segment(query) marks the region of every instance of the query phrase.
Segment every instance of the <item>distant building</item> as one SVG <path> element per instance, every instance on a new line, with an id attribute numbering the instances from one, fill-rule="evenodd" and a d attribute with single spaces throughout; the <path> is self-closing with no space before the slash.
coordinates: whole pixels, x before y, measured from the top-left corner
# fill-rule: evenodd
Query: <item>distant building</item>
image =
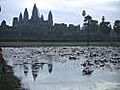
<path id="1" fill-rule="evenodd" d="M 54 30 L 59 31 L 63 31 L 64 29 L 64 31 L 68 28 L 67 25 L 68 24 L 60 23 L 62 24 L 55 23 L 54 26 Z"/>
<path id="2" fill-rule="evenodd" d="M 17 27 L 16 28 L 18 27 L 18 22 L 19 24 L 18 19 L 18 17 L 14 17 L 13 20 L 13 27 Z"/>
<path id="3" fill-rule="evenodd" d="M 97 20 L 93 20 L 91 16 L 87 15 L 86 17 L 85 12 L 83 13 L 84 19 L 83 28 L 80 28 L 80 25 L 68 24 L 70 25 L 68 25 L 64 23 L 53 23 L 53 16 L 51 11 L 48 12 L 48 17 L 45 21 L 43 14 L 41 14 L 40 16 L 39 11 L 35 3 L 32 10 L 32 14 L 33 15 L 29 16 L 28 10 L 26 7 L 23 14 L 21 13 L 20 12 L 19 17 L 14 17 L 13 20 L 12 25 L 11 27 L 7 25 L 6 24 L 6 20 L 2 21 L 0 28 L 0 40 L 5 40 L 3 39 L 10 40 L 23 40 L 28 41 L 26 40 L 35 41 L 89 41 L 87 40 L 92 41 L 98 40 L 96 41 L 103 40 L 101 41 L 110 40 L 120 40 L 120 35 L 119 37 L 120 31 L 120 20 L 116 20 L 114 23 L 114 31 L 111 27 L 110 22 L 106 22 L 104 16 L 102 16 L 100 24 L 99 25 Z"/>
<path id="4" fill-rule="evenodd" d="M 1 27 L 6 27 L 6 21 L 4 19 L 1 24 Z"/>
<path id="5" fill-rule="evenodd" d="M 74 26 L 76 25 L 70 24 L 69 23 L 68 29 L 72 31 L 79 31 L 80 29 L 80 25 Z"/>

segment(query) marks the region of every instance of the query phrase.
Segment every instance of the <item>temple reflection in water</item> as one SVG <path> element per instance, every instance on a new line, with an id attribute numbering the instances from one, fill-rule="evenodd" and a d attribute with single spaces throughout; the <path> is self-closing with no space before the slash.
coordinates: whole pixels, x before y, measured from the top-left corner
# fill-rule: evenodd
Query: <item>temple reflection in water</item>
<path id="1" fill-rule="evenodd" d="M 53 64 L 51 63 L 43 63 L 45 62 L 42 63 L 36 62 L 31 64 L 31 68 L 29 68 L 29 64 L 28 63 L 24 63 L 23 66 L 23 68 L 25 76 L 27 76 L 27 75 L 29 71 L 29 69 L 31 69 L 33 78 L 34 80 L 35 81 L 39 73 L 37 73 L 41 70 L 43 70 L 45 64 L 46 65 L 48 66 L 48 73 L 52 73 L 53 68 Z"/>
<path id="2" fill-rule="evenodd" d="M 70 47 L 65 46 L 59 47 L 28 47 L 12 48 L 10 47 L 4 48 L 4 52 L 6 55 L 6 60 L 9 60 L 9 63 L 13 68 L 16 76 L 20 78 L 22 83 L 26 89 L 27 90 L 120 90 L 120 82 L 119 84 L 120 78 L 120 48 L 118 47 L 100 47 L 92 46 L 88 47 L 84 46 L 77 46 L 73 47 L 69 46 Z"/>

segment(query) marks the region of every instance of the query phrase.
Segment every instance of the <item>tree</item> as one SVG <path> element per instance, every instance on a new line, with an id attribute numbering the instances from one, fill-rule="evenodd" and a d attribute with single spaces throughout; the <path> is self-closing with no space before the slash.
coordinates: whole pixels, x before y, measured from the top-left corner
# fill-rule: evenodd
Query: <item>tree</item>
<path id="1" fill-rule="evenodd" d="M 97 32 L 98 28 L 98 21 L 96 20 L 91 20 L 90 25 L 89 24 L 90 31 L 92 31 Z"/>
<path id="2" fill-rule="evenodd" d="M 102 16 L 102 22 L 105 22 L 105 16 Z"/>
<path id="3" fill-rule="evenodd" d="M 84 11 L 83 9 L 82 16 L 85 17 L 86 13 L 85 9 Z"/>
<path id="4" fill-rule="evenodd" d="M 105 19 L 104 15 L 103 17 L 102 15 L 102 21 L 99 26 L 99 31 L 105 34 L 109 34 L 109 33 L 111 29 L 111 27 L 110 22 L 106 22 Z"/>
<path id="5" fill-rule="evenodd" d="M 87 42 L 88 40 L 87 45 L 89 45 L 90 37 L 89 33 L 90 31 L 90 23 L 92 19 L 93 18 L 89 15 L 86 16 L 86 14 L 85 10 L 83 10 L 82 15 L 84 18 L 84 24 L 86 28 L 85 28 L 87 31 L 87 36 L 88 36 L 87 40 L 88 38 Z"/>
<path id="6" fill-rule="evenodd" d="M 119 34 L 120 34 L 120 20 L 116 20 L 114 23 L 114 26 L 113 27 L 116 33 Z"/>

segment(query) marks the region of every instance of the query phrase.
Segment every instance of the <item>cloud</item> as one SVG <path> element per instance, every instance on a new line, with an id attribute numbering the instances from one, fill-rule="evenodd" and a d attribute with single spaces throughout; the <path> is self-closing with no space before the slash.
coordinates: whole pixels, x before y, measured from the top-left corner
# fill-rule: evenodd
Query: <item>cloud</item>
<path id="1" fill-rule="evenodd" d="M 113 2 L 115 1 L 109 2 L 109 5 L 112 7 L 116 7 L 116 9 L 119 9 L 120 7 L 120 0 L 116 0 L 118 1 Z"/>
<path id="2" fill-rule="evenodd" d="M 48 11 L 51 10 L 53 11 L 54 21 L 57 22 L 63 22 L 70 23 L 71 20 L 71 23 L 78 23 L 78 24 L 82 21 L 82 17 L 81 14 L 82 10 L 86 10 L 87 14 L 89 14 L 95 18 L 96 19 L 100 19 L 102 15 L 106 16 L 108 20 L 110 20 L 119 19 L 120 15 L 118 15 L 118 13 L 120 6 L 120 0 L 0 0 L 0 4 L 2 7 L 2 12 L 0 14 L 0 23 L 4 18 L 10 24 L 14 16 L 18 16 L 20 12 L 24 13 L 24 8 L 26 8 L 27 6 L 30 15 L 31 17 L 31 14 L 34 3 L 36 3 L 38 8 L 40 12 L 40 14 L 43 13 L 46 17 L 47 18 Z"/>

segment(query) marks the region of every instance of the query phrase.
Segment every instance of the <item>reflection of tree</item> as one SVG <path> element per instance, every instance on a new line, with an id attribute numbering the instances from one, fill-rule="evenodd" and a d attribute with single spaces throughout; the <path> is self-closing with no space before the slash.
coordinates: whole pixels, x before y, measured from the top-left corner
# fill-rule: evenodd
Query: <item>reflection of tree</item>
<path id="1" fill-rule="evenodd" d="M 89 55 L 87 56 L 85 61 L 82 63 L 83 69 L 82 71 L 83 75 L 91 75 L 94 71 L 96 69 L 100 69 L 104 70 L 107 69 L 111 71 L 114 70 L 120 69 L 120 56 L 118 50 L 119 52 L 118 47 L 116 51 L 114 48 L 104 48 L 106 47 L 98 49 L 94 48 L 91 48 Z"/>
<path id="2" fill-rule="evenodd" d="M 25 76 L 27 76 L 29 68 L 28 68 L 27 64 L 23 64 L 23 67 Z"/>
<path id="3" fill-rule="evenodd" d="M 82 64 L 83 68 L 82 73 L 84 75 L 91 75 L 93 72 L 93 65 L 94 67 L 92 60 L 93 62 L 93 58 L 95 58 L 93 55 L 92 50 L 91 52 L 91 48 L 88 47 L 88 54 L 86 58 L 86 61 Z"/>
<path id="4" fill-rule="evenodd" d="M 48 65 L 48 72 L 51 73 L 52 72 L 53 64 L 51 63 L 49 64 Z"/>

